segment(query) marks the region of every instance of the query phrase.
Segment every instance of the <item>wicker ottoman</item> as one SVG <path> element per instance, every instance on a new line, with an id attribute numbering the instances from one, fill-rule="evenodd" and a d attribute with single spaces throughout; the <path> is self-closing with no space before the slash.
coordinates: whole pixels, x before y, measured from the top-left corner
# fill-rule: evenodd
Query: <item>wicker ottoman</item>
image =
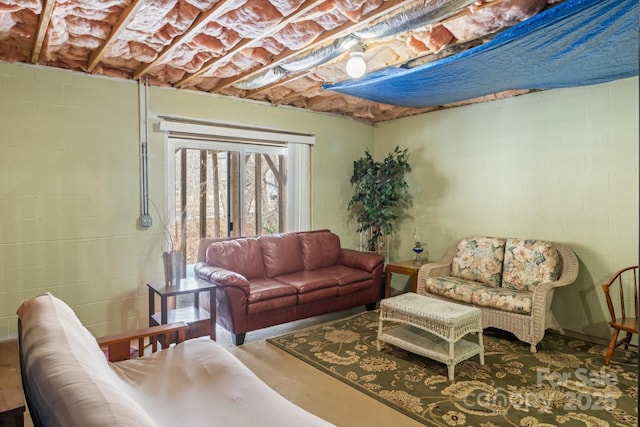
<path id="1" fill-rule="evenodd" d="M 480 363 L 484 365 L 484 350 L 482 336 L 481 310 L 477 308 L 466 306 L 412 293 L 406 293 L 398 296 L 382 300 L 380 304 L 380 312 L 377 348 L 380 352 L 382 341 L 446 364 L 448 368 L 448 380 L 454 380 L 454 369 L 456 364 L 475 355 L 479 355 Z M 470 333 L 477 333 L 478 337 L 477 343 L 461 338 Z M 393 322 L 394 326 L 383 327 L 384 322 Z"/>

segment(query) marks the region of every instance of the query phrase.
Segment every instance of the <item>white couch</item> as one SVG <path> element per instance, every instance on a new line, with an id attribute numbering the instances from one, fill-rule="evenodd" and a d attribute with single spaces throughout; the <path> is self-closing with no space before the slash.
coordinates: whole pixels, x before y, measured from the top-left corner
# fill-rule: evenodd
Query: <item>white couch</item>
<path id="1" fill-rule="evenodd" d="M 577 278 L 579 266 L 577 258 L 572 250 L 564 244 L 540 240 L 481 236 L 467 236 L 454 243 L 440 262 L 422 265 L 418 273 L 418 293 L 442 299 L 475 306 L 482 310 L 482 323 L 484 328 L 493 327 L 511 332 L 520 340 L 530 344 L 530 352 L 536 352 L 536 346 L 543 339 L 546 329 L 553 328 L 563 332 L 551 309 L 555 289 L 573 283 Z"/>
<path id="2" fill-rule="evenodd" d="M 291 427 L 308 426 L 327 427 L 331 424 L 295 405 L 271 389 L 237 359 L 213 340 L 202 338 L 186 341 L 143 357 L 113 363 L 108 361 L 98 342 L 80 322 L 70 307 L 50 294 L 45 294 L 24 302 L 18 310 L 20 330 L 20 359 L 27 402 L 35 426 L 192 426 L 256 426 Z M 133 337 L 180 332 L 183 337 L 186 324 L 173 329 L 166 325 L 148 329 Z M 130 337 L 123 334 L 103 341 L 107 344 L 125 342 L 128 352 Z M 110 350 L 116 350 L 118 346 L 114 345 Z"/>

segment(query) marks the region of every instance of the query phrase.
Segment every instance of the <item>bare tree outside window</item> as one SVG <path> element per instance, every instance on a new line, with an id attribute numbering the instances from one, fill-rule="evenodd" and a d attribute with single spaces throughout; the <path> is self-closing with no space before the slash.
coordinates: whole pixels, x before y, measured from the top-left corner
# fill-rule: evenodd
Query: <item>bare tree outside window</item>
<path id="1" fill-rule="evenodd" d="M 186 264 L 196 263 L 198 240 L 203 237 L 247 236 L 283 232 L 285 227 L 286 199 L 286 156 L 277 154 L 249 153 L 242 154 L 238 151 L 208 150 L 188 148 L 180 148 L 175 151 L 175 202 L 174 218 L 179 244 L 186 254 Z M 242 158 L 243 165 L 239 165 Z"/>

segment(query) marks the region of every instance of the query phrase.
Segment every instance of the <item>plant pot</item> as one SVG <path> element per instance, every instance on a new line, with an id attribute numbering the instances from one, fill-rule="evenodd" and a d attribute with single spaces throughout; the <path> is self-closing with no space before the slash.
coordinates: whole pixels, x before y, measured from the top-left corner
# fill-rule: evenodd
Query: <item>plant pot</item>
<path id="1" fill-rule="evenodd" d="M 182 276 L 183 278 L 184 264 L 184 259 L 183 252 L 179 251 L 170 251 L 166 252 L 163 252 L 162 257 L 164 266 L 165 278 L 165 282 L 166 286 L 179 286 Z"/>

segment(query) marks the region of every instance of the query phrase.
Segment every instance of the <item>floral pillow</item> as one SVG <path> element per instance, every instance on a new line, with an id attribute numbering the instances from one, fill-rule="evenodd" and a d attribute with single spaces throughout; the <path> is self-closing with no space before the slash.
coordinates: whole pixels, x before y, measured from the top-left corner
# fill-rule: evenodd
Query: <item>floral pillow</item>
<path id="1" fill-rule="evenodd" d="M 553 243 L 543 241 L 511 238 L 506 241 L 502 287 L 531 292 L 538 285 L 544 282 L 557 280 L 559 276 L 561 267 L 561 259 Z"/>
<path id="2" fill-rule="evenodd" d="M 457 277 L 499 287 L 502 280 L 502 268 L 504 256 L 505 239 L 489 237 L 467 237 L 460 240 L 457 247 L 452 263 L 451 275 Z"/>

